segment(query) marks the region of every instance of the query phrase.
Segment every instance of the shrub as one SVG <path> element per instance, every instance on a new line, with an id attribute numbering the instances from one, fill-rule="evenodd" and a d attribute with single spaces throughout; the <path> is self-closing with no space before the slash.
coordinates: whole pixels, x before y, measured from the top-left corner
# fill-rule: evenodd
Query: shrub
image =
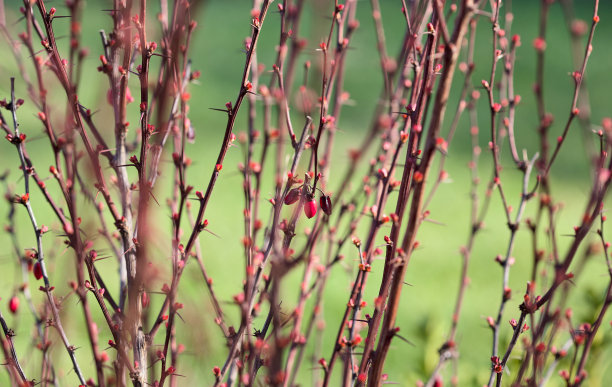
<path id="1" fill-rule="evenodd" d="M 215 6 L 180 0 L 173 2 L 115 1 L 102 12 L 106 25 L 95 44 L 96 5 L 74 0 L 50 9 L 50 1 L 36 0 L 2 12 L 3 51 L 15 59 L 0 119 L 12 152 L 4 150 L 9 246 L 20 277 L 4 281 L 3 292 L 12 318 L 0 314 L 6 367 L 12 384 L 149 385 L 295 385 L 311 379 L 315 385 L 380 385 L 388 381 L 428 386 L 477 384 L 543 385 L 549 382 L 576 386 L 603 378 L 602 363 L 589 363 L 591 353 L 604 353 L 602 325 L 612 298 L 612 277 L 604 202 L 611 182 L 612 118 L 595 125 L 584 82 L 599 20 L 597 0 L 586 23 L 574 15 L 571 1 L 541 1 L 538 32 L 531 36 L 535 57 L 534 106 L 525 106 L 514 82 L 520 83 L 521 36 L 512 33 L 513 23 L 529 16 L 532 5 L 518 4 L 516 12 L 500 1 L 402 1 L 403 8 L 370 1 L 371 22 L 363 35 L 361 2 L 254 1 L 250 15 L 239 13 L 240 25 L 231 25 L 233 5 Z M 547 70 L 558 65 L 558 58 L 548 56 L 551 13 L 562 9 L 571 37 L 574 65 L 558 122 L 547 109 L 562 99 L 547 93 Z M 199 67 L 204 56 L 233 71 L 236 60 L 225 61 L 233 47 L 197 42 L 198 16 L 210 6 L 225 28 L 203 38 L 214 43 L 247 31 L 241 65 L 228 80 Z M 572 199 L 567 205 L 571 220 L 561 210 L 571 184 L 554 186 L 568 164 L 579 171 L 584 200 Z M 498 290 L 469 298 L 471 274 Z M 364 95 L 350 95 L 352 78 L 380 82 L 378 91 L 354 86 Z M 375 102 L 370 118 L 350 106 L 352 99 Z M 468 188 L 469 196 L 448 187 L 452 170 Z M 457 262 L 451 256 L 463 235 L 468 235 Z M 377 57 L 379 74 L 372 74 L 366 62 Z M 7 322 L 27 321 L 16 335 Z M 575 131 L 582 132 L 584 148 L 571 139 Z M 221 102 L 229 84 L 234 92 L 229 102 Z M 408 278 L 419 281 L 406 298 Z M 568 148 L 583 161 L 573 161 L 563 152 Z M 447 225 L 427 232 L 428 225 L 449 221 Z M 207 301 L 194 299 L 205 289 Z M 384 25 L 383 13 L 395 21 Z"/>

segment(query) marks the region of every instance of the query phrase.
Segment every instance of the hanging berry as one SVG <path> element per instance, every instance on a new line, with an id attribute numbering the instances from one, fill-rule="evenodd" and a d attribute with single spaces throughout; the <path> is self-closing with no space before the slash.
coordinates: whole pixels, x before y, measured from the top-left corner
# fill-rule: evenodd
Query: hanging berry
<path id="1" fill-rule="evenodd" d="M 305 202 L 304 207 L 304 212 L 307 218 L 311 218 L 315 216 L 317 211 L 317 207 L 316 202 L 313 197 L 311 197 Z"/>
<path id="2" fill-rule="evenodd" d="M 320 198 L 320 206 L 324 213 L 328 215 L 331 215 L 332 208 L 332 204 L 331 199 L 328 195 L 322 195 Z"/>
<path id="3" fill-rule="evenodd" d="M 33 267 L 33 273 L 36 279 L 39 280 L 43 277 L 42 269 L 40 263 L 38 262 L 36 262 Z"/>
<path id="4" fill-rule="evenodd" d="M 284 203 L 287 205 L 290 205 L 294 203 L 299 200 L 301 192 L 300 188 L 294 188 L 288 192 L 284 199 Z"/>
<path id="5" fill-rule="evenodd" d="M 19 299 L 17 296 L 13 296 L 9 301 L 9 308 L 10 312 L 14 314 L 17 312 L 19 305 Z"/>

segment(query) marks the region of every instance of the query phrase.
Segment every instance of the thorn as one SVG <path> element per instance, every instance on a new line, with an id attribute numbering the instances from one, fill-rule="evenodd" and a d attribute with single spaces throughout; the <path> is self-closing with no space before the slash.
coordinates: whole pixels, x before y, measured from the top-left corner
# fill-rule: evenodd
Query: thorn
<path id="1" fill-rule="evenodd" d="M 151 191 L 152 190 L 149 190 L 149 194 L 150 194 L 152 198 L 159 207 L 160 205 L 158 201 Z"/>
<path id="2" fill-rule="evenodd" d="M 410 341 L 402 336 L 396 333 L 394 336 L 405 342 L 410 345 L 414 347 L 416 345 Z"/>
<path id="3" fill-rule="evenodd" d="M 205 228 L 202 230 L 206 231 L 216 237 L 220 239 L 223 239 L 218 235 L 209 230 L 207 229 L 209 228 Z"/>
<path id="4" fill-rule="evenodd" d="M 427 218 L 425 218 L 424 221 L 430 222 L 434 224 L 442 226 L 446 226 L 446 224 L 442 222 Z"/>

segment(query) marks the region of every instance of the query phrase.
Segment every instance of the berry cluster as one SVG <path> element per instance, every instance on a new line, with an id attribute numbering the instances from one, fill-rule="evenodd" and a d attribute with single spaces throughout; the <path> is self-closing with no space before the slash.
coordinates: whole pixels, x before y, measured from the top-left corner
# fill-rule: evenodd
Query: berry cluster
<path id="1" fill-rule="evenodd" d="M 291 189 L 284 198 L 284 202 L 287 206 L 293 204 L 302 198 L 304 201 L 304 212 L 307 218 L 311 218 L 315 216 L 317 211 L 317 206 L 315 198 L 315 191 L 318 190 L 322 193 L 319 199 L 320 207 L 325 214 L 330 215 L 332 210 L 332 205 L 330 196 L 323 193 L 320 189 L 312 187 L 307 184 Z"/>

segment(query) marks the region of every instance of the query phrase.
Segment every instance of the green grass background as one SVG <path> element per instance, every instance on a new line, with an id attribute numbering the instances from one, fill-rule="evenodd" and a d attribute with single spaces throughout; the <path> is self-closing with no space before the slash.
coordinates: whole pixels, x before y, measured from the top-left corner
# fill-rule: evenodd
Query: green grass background
<path id="1" fill-rule="evenodd" d="M 469 223 L 469 194 L 470 176 L 467 165 L 470 155 L 469 123 L 465 115 L 446 161 L 450 179 L 441 186 L 431 206 L 431 218 L 443 224 L 424 223 L 417 238 L 421 243 L 408 268 L 398 325 L 412 346 L 398 340 L 393 343 L 385 369 L 390 381 L 407 386 L 428 377 L 437 360 L 437 350 L 448 332 L 460 272 L 459 248 L 467 242 Z M 198 139 L 186 149 L 194 161 L 187 179 L 199 190 L 205 187 L 223 135 L 226 117 L 207 108 L 220 106 L 237 95 L 244 61 L 242 41 L 249 31 L 250 1 L 205 1 L 193 17 L 198 23 L 191 56 L 194 68 L 203 71 L 199 85 L 191 87 L 191 117 Z M 505 252 L 509 236 L 498 195 L 494 195 L 486 226 L 477 239 L 469 273 L 470 281 L 462 312 L 458 337 L 460 386 L 484 385 L 489 375 L 491 335 L 484 318 L 496 313 L 500 300 L 501 270 L 492 258 Z M 206 215 L 217 238 L 204 232 L 201 237 L 206 264 L 231 323 L 239 325 L 237 309 L 229 303 L 232 296 L 240 291 L 243 273 L 242 226 L 242 181 L 235 165 L 243 158 L 239 146 L 230 150 Z M 348 163 L 346 153 L 367 130 L 381 84 L 369 2 L 360 1 L 358 7 L 359 27 L 352 43 L 346 70 L 346 87 L 353 103 L 342 111 L 328 190 L 334 190 Z M 181 385 L 207 385 L 213 382 L 212 367 L 223 363 L 226 353 L 219 329 L 215 328 L 208 298 L 196 265 L 190 264 L 180 286 L 180 300 L 186 305 L 177 327 L 178 341 L 188 348 L 177 364 Z M 532 88 L 535 77 L 535 54 L 530 42 L 537 36 L 539 7 L 536 1 L 514 1 L 513 33 L 520 33 L 523 43 L 517 54 L 515 89 L 522 97 L 517 116 L 517 145 L 531 156 L 538 149 L 536 108 Z M 552 187 L 555 199 L 564 204 L 558 217 L 558 234 L 569 234 L 582 215 L 590 181 L 580 127 L 576 122 L 552 172 Z M 568 34 L 559 5 L 552 6 L 548 30 L 545 87 L 546 109 L 556 116 L 550 138 L 560 135 L 570 107 L 573 85 L 570 75 L 573 70 Z M 101 10 L 110 7 L 106 2 L 89 0 L 82 40 L 90 51 L 79 95 L 84 105 L 101 108 L 95 120 L 110 137 L 113 123 L 107 119 L 110 109 L 105 100 L 107 83 L 95 70 L 101 50 L 97 30 L 111 28 L 111 19 Z M 605 2 L 600 9 L 601 22 L 597 29 L 586 77 L 594 128 L 606 116 L 612 115 L 610 101 L 612 52 L 610 48 L 612 7 Z M 17 352 L 29 377 L 38 375 L 39 352 L 32 347 L 32 320 L 23 303 L 18 316 L 9 315 L 7 301 L 21 283 L 8 235 L 0 234 L 0 245 L 6 247 L 0 257 L 2 312 L 16 332 Z M 324 313 L 327 328 L 323 337 L 323 356 L 329 358 L 341 314 L 348 299 L 357 264 L 354 249 L 348 248 L 343 266 L 334 268 L 325 294 Z M 74 277 L 73 256 L 61 243 L 61 228 L 37 191 L 32 192 L 32 200 L 39 222 L 52 228 L 44 241 L 57 297 L 67 294 L 67 280 Z M 593 322 L 595 309 L 601 303 L 607 279 L 602 256 L 590 260 L 576 284 L 569 302 L 575 310 L 575 322 Z M 530 236 L 523 226 L 518 234 L 510 285 L 515 294 L 507 306 L 503 321 L 519 316 L 517 307 L 531 268 Z M 62 317 L 72 344 L 82 348 L 77 352 L 86 375 L 92 375 L 93 365 L 76 296 L 62 302 Z M 29 101 L 20 112 L 21 129 L 29 136 L 28 148 L 38 172 L 46 176 L 51 154 Z M 611 378 L 609 317 L 596 338 L 596 349 L 592 357 L 588 386 L 606 385 Z M 318 61 L 315 49 L 327 31 L 329 20 L 318 18 L 314 7 L 330 8 L 326 1 L 311 1 L 301 34 L 310 38 L 301 60 Z M 381 1 L 389 54 L 394 55 L 400 44 L 404 23 L 399 2 Z M 490 72 L 491 24 L 481 19 L 477 37 L 475 86 Z M 271 11 L 264 25 L 258 60 L 270 67 L 277 42 L 278 14 Z M 169 212 L 162 199 L 172 181 L 163 177 L 159 182 L 159 247 L 161 257 L 168 255 Z M 506 146 L 504 150 L 502 179 L 511 205 L 518 207 L 521 174 L 514 169 Z M 16 193 L 23 190 L 15 149 L 7 142 L 0 147 L 2 167 L 11 171 L 10 182 Z M 53 332 L 53 352 L 61 385 L 76 385 L 77 379 L 71 372 L 64 349 Z M 2 41 L 3 60 L 0 64 L 0 97 L 9 97 L 9 76 L 20 77 L 10 53 Z M 22 249 L 35 245 L 26 212 L 18 208 L 18 233 Z M 377 292 L 382 261 L 375 262 L 364 298 L 371 305 Z M 301 277 L 301 267 L 287 280 L 282 307 L 291 310 L 297 299 L 291 285 Z M 482 149 L 487 149 L 488 110 L 483 99 L 479 106 Z M 321 372 L 307 360 L 302 368 L 300 383 L 309 386 L 312 374 Z M 592 2 L 580 1 L 575 5 L 579 17 L 589 22 L 592 14 Z M 7 18 L 13 37 L 23 28 L 10 5 Z M 100 329 L 100 343 L 104 343 L 111 337 L 100 315 L 91 304 Z M 490 155 L 484 151 L 481 160 L 481 179 L 490 177 Z M 113 258 L 101 262 L 99 268 L 112 278 L 117 268 Z M 448 112 L 453 113 L 462 76 L 458 73 Z M 159 290 L 168 276 L 162 272 L 150 285 Z M 500 346 L 505 349 L 511 330 L 505 324 Z M 94 239 L 96 230 L 84 217 L 84 228 Z M 536 200 L 528 204 L 526 218 L 535 215 Z M 40 305 L 43 299 L 30 279 L 36 302 Z M 561 385 L 562 380 L 555 371 L 549 385 Z M 245 130 L 244 113 L 236 125 L 236 132 Z M 59 31 L 69 25 L 64 18 L 55 22 Z M 58 102 L 54 116 L 61 117 L 64 107 Z M 561 252 L 570 240 L 560 235 Z M 153 294 L 153 312 L 162 298 Z M 9 384 L 6 373 L 1 373 L 0 384 Z M 137 80 L 132 76 L 130 83 L 134 93 L 137 89 Z M 0 214 L 6 214 L 9 208 L 2 201 Z M 518 369 L 518 361 L 508 363 L 511 370 Z M 272 196 L 268 184 L 261 195 Z M 24 86 L 18 82 L 18 89 L 24 97 Z M 303 243 L 304 236 L 298 236 L 295 243 Z M 442 374 L 451 375 L 450 364 Z M 162 343 L 162 335 L 158 334 L 156 343 Z M 562 343 L 570 336 L 564 331 Z M 59 15 L 64 5 L 57 4 Z M 448 130 L 448 115 L 443 129 Z M 109 280 L 111 291 L 117 287 Z M 132 115 L 139 109 L 134 103 Z"/>

